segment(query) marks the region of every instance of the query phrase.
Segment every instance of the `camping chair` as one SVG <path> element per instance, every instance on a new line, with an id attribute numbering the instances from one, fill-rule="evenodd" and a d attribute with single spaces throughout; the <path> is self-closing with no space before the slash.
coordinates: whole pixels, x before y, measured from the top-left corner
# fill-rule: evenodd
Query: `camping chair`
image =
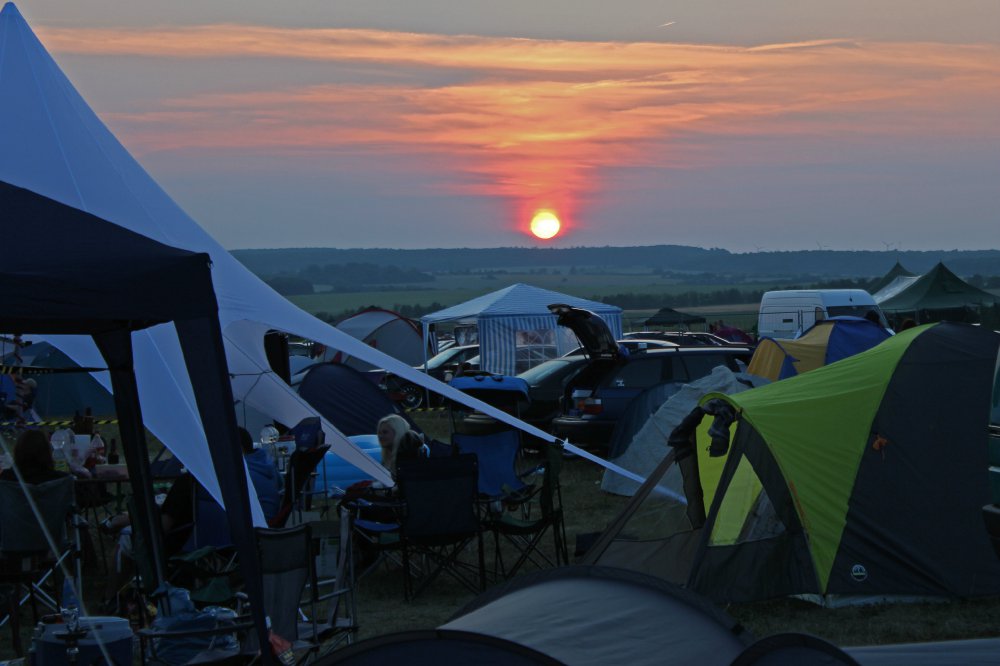
<path id="1" fill-rule="evenodd" d="M 38 621 L 37 600 L 55 611 L 59 609 L 58 593 L 44 589 L 47 582 L 55 583 L 54 573 L 68 563 L 74 563 L 75 590 L 80 590 L 79 554 L 80 550 L 79 521 L 75 520 L 74 493 L 74 480 L 71 475 L 35 485 L 0 480 L 0 582 L 11 585 L 6 620 L 10 622 L 14 650 L 19 656 L 23 654 L 20 638 L 20 607 L 30 599 L 34 623 Z M 72 524 L 76 538 L 70 540 L 68 528 Z M 22 586 L 28 591 L 22 596 Z"/>
<path id="2" fill-rule="evenodd" d="M 235 601 L 241 584 L 240 572 L 236 562 L 236 555 L 225 511 L 200 483 L 195 483 L 193 495 L 193 523 L 190 536 L 181 553 L 170 558 L 168 562 L 171 569 L 167 579 L 189 589 L 192 601 L 198 606 L 231 604 Z"/>
<path id="3" fill-rule="evenodd" d="M 482 529 L 477 510 L 478 463 L 475 454 L 460 454 L 449 458 L 419 459 L 399 464 L 397 473 L 400 492 L 405 504 L 399 533 L 404 573 L 404 592 L 407 599 L 412 598 L 444 571 L 474 592 L 485 589 L 485 566 L 483 548 Z M 428 571 L 415 591 L 412 586 L 411 557 L 417 554 L 424 555 L 433 568 Z M 463 551 L 473 540 L 477 544 L 478 566 L 467 565 L 459 559 Z"/>
<path id="4" fill-rule="evenodd" d="M 292 643 L 292 649 L 306 658 L 318 649 L 319 645 L 314 639 L 320 634 L 316 620 L 316 608 L 319 598 L 315 562 L 316 551 L 309 523 L 283 529 L 259 528 L 255 530 L 259 550 L 263 590 L 263 604 L 265 613 L 271 619 L 271 632 Z M 305 593 L 308 610 L 304 630 L 300 632 L 300 609 Z M 256 651 L 255 636 L 250 635 L 246 651 Z"/>
<path id="5" fill-rule="evenodd" d="M 338 521 L 325 520 L 309 523 L 316 546 L 317 592 L 316 602 L 328 604 L 323 621 L 299 622 L 299 635 L 324 648 L 324 653 L 336 648 L 342 643 L 352 644 L 358 628 L 356 600 L 354 592 L 355 582 L 353 531 L 352 514 L 346 507 L 340 507 Z M 322 589 L 330 587 L 329 591 L 322 593 Z"/>
<path id="6" fill-rule="evenodd" d="M 446 572 L 474 591 L 485 587 L 485 566 L 482 544 L 482 528 L 477 509 L 478 462 L 474 454 L 465 454 L 439 458 L 422 458 L 400 463 L 397 472 L 399 493 L 396 497 L 387 496 L 383 499 L 373 495 L 347 502 L 354 513 L 355 537 L 380 557 L 361 573 L 362 577 L 375 568 L 386 553 L 400 553 L 404 577 L 404 598 L 409 601 L 441 573 Z M 459 560 L 462 551 L 473 539 L 478 543 L 478 564 L 475 577 L 468 575 L 468 566 Z M 423 555 L 432 565 L 426 572 L 419 572 L 413 561 L 415 555 Z M 420 573 L 426 573 L 416 590 L 412 581 Z"/>
<path id="7" fill-rule="evenodd" d="M 537 490 L 532 483 L 527 483 L 525 479 L 533 470 L 522 476 L 517 467 L 524 459 L 521 454 L 520 438 L 516 430 L 502 430 L 484 434 L 453 433 L 452 438 L 453 447 L 460 453 L 475 454 L 478 462 L 478 473 L 477 488 L 480 514 L 501 513 L 505 508 L 523 507 Z"/>
<path id="8" fill-rule="evenodd" d="M 290 431 L 295 436 L 296 446 L 288 461 L 283 496 L 277 513 L 268 521 L 269 527 L 274 528 L 284 527 L 294 511 L 298 511 L 297 520 L 301 521 L 303 505 L 307 505 L 312 493 L 310 480 L 319 463 L 323 460 L 330 446 L 324 443 L 324 436 L 319 419 L 314 416 L 302 421 Z"/>
<path id="9" fill-rule="evenodd" d="M 537 566 L 556 566 L 569 563 L 559 479 L 562 462 L 561 448 L 551 443 L 544 443 L 543 448 L 545 459 L 542 482 L 537 490 L 521 508 L 519 513 L 509 510 L 491 511 L 484 526 L 494 534 L 496 569 L 501 578 L 509 579 L 514 576 L 526 562 L 530 561 Z M 502 543 L 513 546 L 519 555 L 508 571 L 503 560 Z M 554 543 L 554 553 L 552 558 L 539 547 L 543 537 L 548 530 L 552 531 Z"/>

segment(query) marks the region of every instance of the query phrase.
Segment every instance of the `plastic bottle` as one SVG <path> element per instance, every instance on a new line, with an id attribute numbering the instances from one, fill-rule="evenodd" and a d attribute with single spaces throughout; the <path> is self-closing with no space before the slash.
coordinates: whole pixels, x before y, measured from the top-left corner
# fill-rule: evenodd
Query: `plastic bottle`
<path id="1" fill-rule="evenodd" d="M 106 447 L 105 443 L 97 430 L 95 430 L 92 439 L 91 449 L 93 454 L 96 458 L 98 464 L 102 464 L 106 462 Z"/>
<path id="2" fill-rule="evenodd" d="M 68 577 L 64 578 L 60 608 L 60 613 L 64 623 L 69 631 L 74 631 L 78 628 L 79 616 L 79 603 L 74 588 L 72 579 Z"/>

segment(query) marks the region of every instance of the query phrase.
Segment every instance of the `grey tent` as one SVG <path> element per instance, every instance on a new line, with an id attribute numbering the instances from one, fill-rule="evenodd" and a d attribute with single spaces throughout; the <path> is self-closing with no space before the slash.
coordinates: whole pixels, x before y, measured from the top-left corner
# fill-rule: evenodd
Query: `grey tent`
<path id="1" fill-rule="evenodd" d="M 625 664 L 632 666 L 674 664 L 729 664 L 753 642 L 753 637 L 742 626 L 700 596 L 644 574 L 605 567 L 567 566 L 518 577 L 477 597 L 435 632 L 425 632 L 421 640 L 410 641 L 405 652 L 399 652 L 400 636 L 378 637 L 338 651 L 322 663 L 371 664 L 391 663 L 392 655 L 405 654 L 407 664 L 477 663 L 536 663 L 586 665 Z M 462 641 L 464 649 L 457 659 L 455 641 Z"/>
<path id="2" fill-rule="evenodd" d="M 477 597 L 445 624 L 432 631 L 407 632 L 374 638 L 333 653 L 320 664 L 379 665 L 401 660 L 412 666 L 438 666 L 442 664 L 565 664 L 573 666 L 695 664 L 710 666 L 765 664 L 857 664 L 852 658 L 836 647 L 816 637 L 799 634 L 781 634 L 757 641 L 745 628 L 701 596 L 655 578 L 620 569 L 572 565 L 516 578 Z"/>

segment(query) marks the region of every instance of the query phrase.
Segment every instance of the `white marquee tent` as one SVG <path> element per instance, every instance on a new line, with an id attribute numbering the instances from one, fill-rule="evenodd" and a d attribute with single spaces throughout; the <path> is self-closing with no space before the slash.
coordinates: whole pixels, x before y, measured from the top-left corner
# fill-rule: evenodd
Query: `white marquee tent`
<path id="1" fill-rule="evenodd" d="M 235 399 L 283 423 L 292 425 L 316 412 L 271 370 L 264 351 L 264 334 L 273 329 L 311 339 L 371 363 L 551 442 L 553 437 L 441 383 L 308 314 L 279 295 L 250 272 L 180 209 L 124 148 L 90 108 L 39 41 L 12 2 L 0 10 L 0 179 L 95 215 L 173 247 L 210 253 Z M 218 486 L 174 326 L 162 325 L 133 334 L 133 340 L 143 417 L 148 428 L 177 455 L 198 480 L 219 500 Z M 387 473 L 327 422 L 322 423 L 336 454 L 383 482 L 392 483 Z M 100 367 L 101 359 L 90 338 L 65 336 L 47 338 L 83 367 Z M 17 229 L 3 228 L 4 237 L 16 239 Z M 107 373 L 94 373 L 96 378 L 109 388 Z M 263 516 L 254 500 L 255 522 L 262 524 Z M 596 458 L 572 446 L 568 447 L 590 459 Z"/>
<path id="2" fill-rule="evenodd" d="M 619 307 L 575 297 L 529 285 L 519 283 L 422 317 L 421 322 L 425 339 L 429 339 L 430 326 L 446 322 L 457 324 L 477 324 L 480 349 L 480 368 L 489 372 L 508 375 L 515 374 L 516 351 L 519 336 L 556 346 L 556 355 L 561 355 L 578 346 L 579 342 L 571 331 L 556 324 L 557 317 L 549 311 L 548 305 L 559 303 L 588 310 L 600 316 L 607 324 L 616 340 L 622 335 L 622 311 Z"/>

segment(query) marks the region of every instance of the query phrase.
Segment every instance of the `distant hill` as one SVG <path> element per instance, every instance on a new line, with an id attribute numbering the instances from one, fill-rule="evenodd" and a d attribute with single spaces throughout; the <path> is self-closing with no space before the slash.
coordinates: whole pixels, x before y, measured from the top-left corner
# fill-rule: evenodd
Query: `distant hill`
<path id="1" fill-rule="evenodd" d="M 231 253 L 258 276 L 267 277 L 297 274 L 311 266 L 319 268 L 331 265 L 370 264 L 408 269 L 429 273 L 459 273 L 495 270 L 515 270 L 568 267 L 614 271 L 700 273 L 729 276 L 734 281 L 782 277 L 828 279 L 881 277 L 898 261 L 911 271 L 921 273 L 942 261 L 959 276 L 1000 275 L 1000 250 L 966 251 L 848 251 L 816 250 L 746 253 L 739 254 L 716 248 L 710 249 L 673 245 L 630 247 L 432 249 L 415 250 L 307 248 L 235 250 Z"/>

